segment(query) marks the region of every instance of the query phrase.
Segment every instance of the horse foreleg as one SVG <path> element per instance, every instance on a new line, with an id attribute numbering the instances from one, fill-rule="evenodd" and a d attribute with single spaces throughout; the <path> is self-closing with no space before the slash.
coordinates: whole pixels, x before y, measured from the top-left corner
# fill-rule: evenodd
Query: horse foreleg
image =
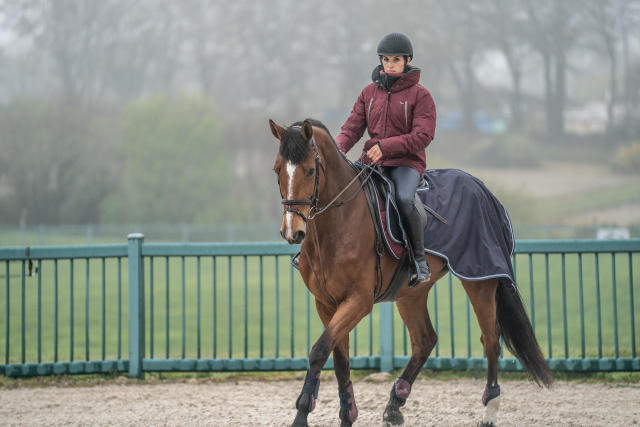
<path id="1" fill-rule="evenodd" d="M 496 301 L 495 297 L 497 285 L 497 279 L 479 282 L 467 282 L 463 281 L 463 286 L 469 297 L 475 313 L 481 330 L 481 341 L 483 345 L 487 359 L 488 364 L 487 377 L 487 383 L 482 398 L 482 403 L 486 408 L 483 418 L 482 425 L 492 425 L 496 422 L 500 399 L 500 388 L 498 384 L 498 360 L 500 352 L 498 326 L 496 316 Z"/>
<path id="2" fill-rule="evenodd" d="M 356 326 L 359 321 L 371 311 L 373 302 L 360 298 L 350 298 L 341 303 L 325 325 L 326 329 L 312 347 L 309 357 L 309 366 L 302 391 L 296 402 L 297 413 L 293 426 L 307 426 L 307 415 L 315 408 L 320 380 L 320 373 L 331 352 L 338 348 L 339 359 L 343 360 L 342 363 L 338 362 L 337 375 L 344 376 L 342 380 L 338 377 L 339 385 L 339 392 L 349 392 L 353 401 L 353 386 L 342 382 L 349 378 L 348 351 L 348 334 Z M 328 317 L 331 311 L 324 306 L 316 303 L 320 317 Z M 343 351 L 338 344 L 342 344 L 346 349 Z M 346 358 L 346 365 L 343 359 Z M 354 414 L 357 416 L 357 409 Z"/>
<path id="3" fill-rule="evenodd" d="M 396 303 L 400 314 L 409 331 L 412 348 L 412 354 L 408 364 L 400 377 L 394 382 L 391 392 L 390 398 L 383 415 L 383 421 L 388 425 L 401 425 L 404 421 L 400 408 L 404 405 L 411 391 L 411 387 L 435 345 L 437 340 L 437 336 L 433 327 L 428 313 L 426 303 L 430 286 L 421 290 L 420 294 L 412 294 L 400 299 Z"/>
<path id="4" fill-rule="evenodd" d="M 349 337 L 348 335 L 337 343 L 333 350 L 334 362 L 334 369 L 338 384 L 338 392 L 340 400 L 340 409 L 339 416 L 341 420 L 341 427 L 351 426 L 357 418 L 358 414 L 353 391 L 353 385 L 350 379 L 349 344 Z M 335 313 L 335 310 L 320 303 L 316 299 L 316 307 L 320 318 L 326 329 L 331 319 Z"/>

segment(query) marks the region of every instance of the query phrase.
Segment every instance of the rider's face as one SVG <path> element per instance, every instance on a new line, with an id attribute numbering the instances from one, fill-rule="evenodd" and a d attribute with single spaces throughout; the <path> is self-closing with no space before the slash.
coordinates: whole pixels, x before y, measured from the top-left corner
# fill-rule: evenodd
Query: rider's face
<path id="1" fill-rule="evenodd" d="M 404 72 L 404 68 L 405 64 L 404 57 L 400 55 L 382 55 L 382 63 L 385 73 L 400 73 Z M 410 58 L 407 58 L 407 63 L 410 62 Z"/>

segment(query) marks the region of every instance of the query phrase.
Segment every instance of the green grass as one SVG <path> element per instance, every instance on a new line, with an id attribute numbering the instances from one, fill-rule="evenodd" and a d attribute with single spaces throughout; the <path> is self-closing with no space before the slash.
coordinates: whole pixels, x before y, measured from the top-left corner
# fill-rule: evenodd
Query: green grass
<path id="1" fill-rule="evenodd" d="M 584 212 L 596 209 L 604 209 L 627 203 L 636 202 L 640 201 L 640 184 L 631 184 L 599 191 L 589 192 L 588 194 L 564 195 L 560 197 L 548 199 L 541 209 L 541 215 L 545 220 L 550 221 L 564 215 Z"/>
<path id="2" fill-rule="evenodd" d="M 5 246 L 65 245 L 83 245 L 100 243 L 101 244 L 121 244 L 126 242 L 126 233 L 118 237 L 101 235 L 97 236 L 92 236 L 87 233 L 87 227 L 79 226 L 75 227 L 56 226 L 52 227 L 43 227 L 41 231 L 31 227 L 27 230 L 22 230 L 18 228 L 13 228 L 1 230 L 0 239 L 0 245 Z"/>
<path id="3" fill-rule="evenodd" d="M 147 318 L 147 357 L 194 358 L 261 357 L 304 357 L 322 331 L 322 326 L 316 315 L 313 298 L 309 296 L 297 272 L 291 273 L 288 256 L 277 257 L 278 283 L 276 288 L 275 257 L 264 256 L 260 267 L 260 257 L 248 257 L 218 258 L 214 266 L 211 256 L 200 259 L 200 326 L 198 335 L 198 260 L 192 257 L 184 258 L 184 344 L 182 339 L 183 315 L 182 258 L 169 258 L 169 312 L 167 316 L 167 266 L 165 257 L 154 258 L 152 271 L 149 260 L 145 259 Z M 600 324 L 601 348 L 598 341 L 598 309 L 596 295 L 595 258 L 593 254 L 582 255 L 583 317 L 581 321 L 578 255 L 565 255 L 565 295 L 564 300 L 561 255 L 549 255 L 549 313 L 547 307 L 545 255 L 532 255 L 534 305 L 533 310 L 528 255 L 524 254 L 516 258 L 517 279 L 525 306 L 535 320 L 535 330 L 545 356 L 561 357 L 565 357 L 565 328 L 563 307 L 566 303 L 566 343 L 569 357 L 582 357 L 582 333 L 584 329 L 584 353 L 586 357 L 616 356 L 615 318 L 617 322 L 619 357 L 632 356 L 630 281 L 628 254 L 615 254 L 616 315 L 614 318 L 612 259 L 611 254 L 599 255 Z M 68 260 L 58 260 L 58 311 L 57 360 L 64 361 L 79 360 L 88 360 L 102 360 L 102 259 L 89 261 L 88 299 L 87 294 L 87 264 L 85 260 L 75 260 L 72 270 Z M 475 316 L 457 279 L 450 280 L 445 277 L 431 291 L 428 304 L 431 319 L 438 332 L 439 340 L 432 356 L 481 357 L 483 352 Z M 25 362 L 38 362 L 38 288 L 41 296 L 41 361 L 54 361 L 55 342 L 54 289 L 54 261 L 43 261 L 40 276 L 26 277 L 24 285 Z M 116 260 L 108 258 L 105 262 L 105 324 L 104 359 L 118 358 L 118 265 Z M 11 262 L 9 270 L 10 348 L 8 358 L 10 363 L 20 363 L 22 359 L 22 293 L 21 262 Z M 371 316 L 362 320 L 350 337 L 352 355 L 379 354 L 379 316 L 377 305 Z M 128 263 L 124 258 L 121 262 L 121 324 L 120 357 L 128 359 Z M 6 361 L 7 297 L 6 262 L 0 265 L 0 364 Z M 639 267 L 640 255 L 636 254 L 633 259 L 635 341 L 636 351 L 640 342 Z M 408 334 L 394 308 L 394 342 L 396 354 L 411 354 Z M 73 271 L 73 323 L 71 319 L 71 275 Z M 153 301 L 151 294 L 151 273 L 153 272 Z M 551 318 L 550 329 L 547 325 L 547 316 Z M 169 322 L 169 336 L 167 340 L 167 318 Z M 73 347 L 70 339 L 73 324 Z M 88 323 L 89 347 L 86 340 Z M 261 267 L 264 279 L 260 282 Z M 214 285 L 216 303 L 214 312 Z"/>

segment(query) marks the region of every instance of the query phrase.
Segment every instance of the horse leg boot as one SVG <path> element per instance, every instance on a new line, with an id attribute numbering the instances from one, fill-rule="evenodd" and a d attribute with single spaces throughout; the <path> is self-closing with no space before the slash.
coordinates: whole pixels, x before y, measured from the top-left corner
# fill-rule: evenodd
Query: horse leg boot
<path id="1" fill-rule="evenodd" d="M 412 210 L 405 220 L 408 230 L 408 235 L 412 248 L 417 266 L 416 274 L 412 275 L 409 284 L 410 287 L 414 287 L 423 282 L 429 280 L 430 276 L 430 270 L 425 258 L 424 245 L 424 231 L 425 223 L 421 214 L 417 206 L 414 205 Z"/>
<path id="2" fill-rule="evenodd" d="M 389 400 L 383 414 L 383 421 L 385 426 L 404 425 L 404 418 L 400 409 L 401 407 L 405 405 L 407 399 L 411 391 L 411 384 L 404 378 L 400 377 L 394 382 L 391 391 Z"/>
<path id="3" fill-rule="evenodd" d="M 320 383 L 320 371 L 314 374 L 310 368 L 307 372 L 302 390 L 296 401 L 296 405 L 297 413 L 292 426 L 297 427 L 308 426 L 307 418 L 309 413 L 313 411 L 315 407 Z"/>

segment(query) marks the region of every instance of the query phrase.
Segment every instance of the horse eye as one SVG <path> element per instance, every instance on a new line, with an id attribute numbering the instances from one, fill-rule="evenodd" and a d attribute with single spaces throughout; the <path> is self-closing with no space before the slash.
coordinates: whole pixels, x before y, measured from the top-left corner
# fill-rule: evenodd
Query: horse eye
<path id="1" fill-rule="evenodd" d="M 312 174 L 316 171 L 315 170 L 314 168 L 310 168 L 308 172 L 307 173 L 308 178 L 309 176 L 314 175 Z"/>

